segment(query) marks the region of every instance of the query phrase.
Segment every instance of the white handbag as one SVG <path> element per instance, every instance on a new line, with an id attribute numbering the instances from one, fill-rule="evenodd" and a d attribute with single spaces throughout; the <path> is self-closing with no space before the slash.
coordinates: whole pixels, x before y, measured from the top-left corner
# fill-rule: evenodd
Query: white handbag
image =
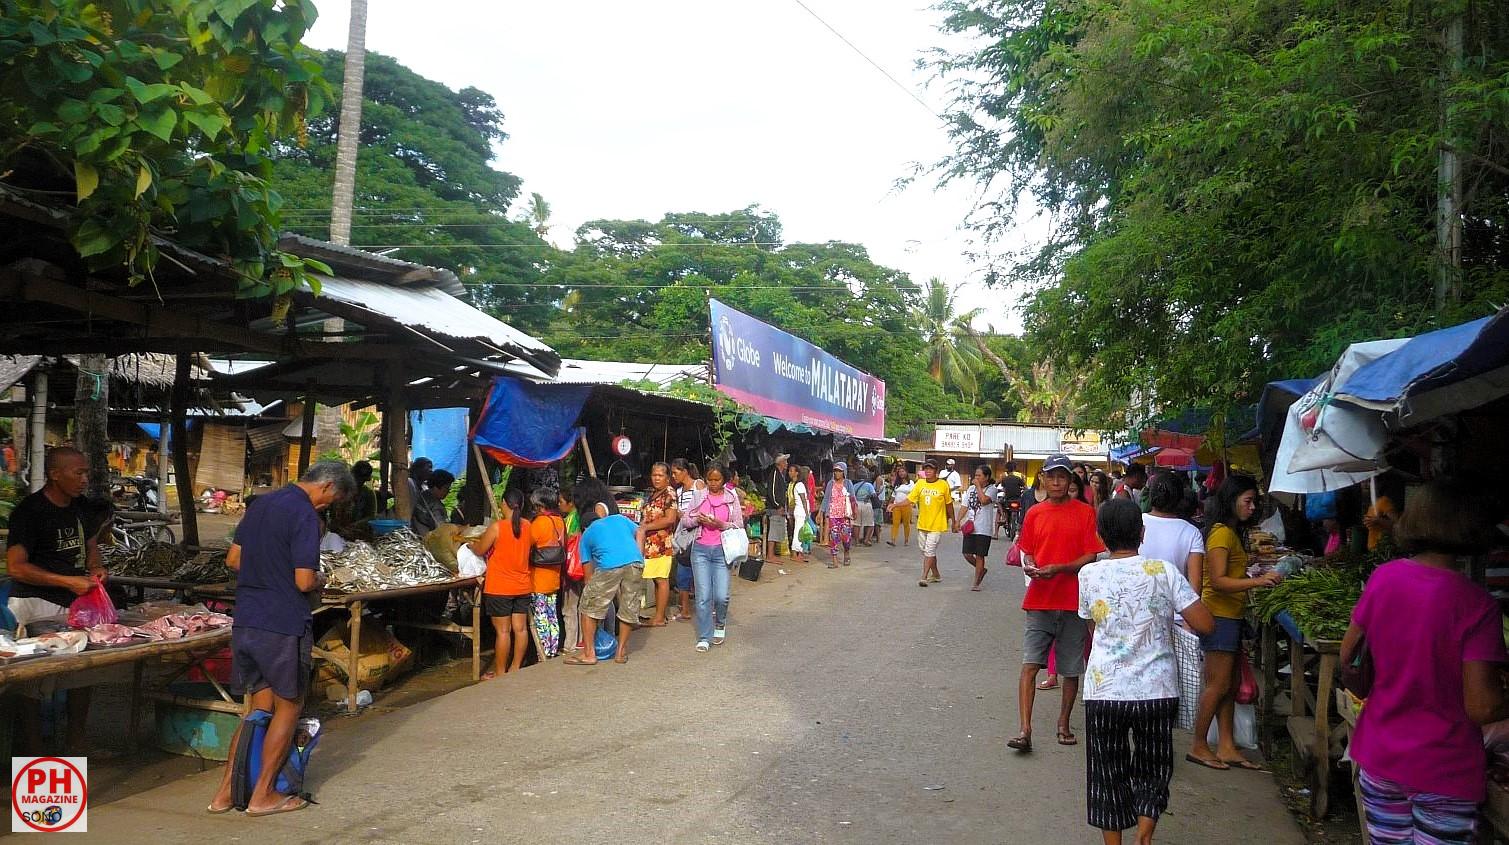
<path id="1" fill-rule="evenodd" d="M 742 527 L 732 527 L 721 532 L 721 544 L 723 549 L 726 566 L 733 567 L 739 565 L 749 557 L 749 540 L 748 535 Z"/>

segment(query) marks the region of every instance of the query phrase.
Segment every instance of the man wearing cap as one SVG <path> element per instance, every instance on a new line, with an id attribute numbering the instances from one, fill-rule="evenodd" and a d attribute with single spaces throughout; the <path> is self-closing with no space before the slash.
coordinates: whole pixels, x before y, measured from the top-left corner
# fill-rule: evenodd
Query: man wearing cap
<path id="1" fill-rule="evenodd" d="M 922 464 L 923 480 L 915 484 L 908 495 L 908 499 L 918 508 L 918 536 L 922 559 L 922 574 L 917 586 L 925 587 L 931 582 L 941 581 L 937 563 L 937 548 L 944 534 L 953 532 L 954 517 L 953 498 L 947 482 L 939 478 L 936 461 L 929 459 Z"/>
<path id="2" fill-rule="evenodd" d="M 789 454 L 780 454 L 775 458 L 766 506 L 768 524 L 766 532 L 766 558 L 780 556 L 789 545 L 788 522 L 786 506 L 789 482 L 788 476 Z"/>
<path id="3" fill-rule="evenodd" d="M 1070 717 L 1085 665 L 1088 630 L 1086 622 L 1078 616 L 1078 571 L 1105 549 L 1097 534 L 1095 508 L 1068 495 L 1073 464 L 1063 455 L 1052 455 L 1039 473 L 1047 499 L 1027 512 L 1018 541 L 1022 554 L 1024 571 L 1030 580 L 1022 606 L 1026 614 L 1023 666 L 1019 683 L 1020 733 L 1006 744 L 1024 754 L 1032 749 L 1032 717 L 1038 672 L 1046 665 L 1050 650 L 1056 650 L 1058 673 L 1063 679 L 1061 704 L 1056 737 L 1060 745 L 1076 745 L 1078 741 L 1070 728 Z"/>
<path id="4" fill-rule="evenodd" d="M 945 468 L 941 477 L 947 484 L 950 490 L 951 495 L 957 504 L 962 491 L 963 486 L 962 477 L 956 468 L 956 463 L 955 459 L 950 458 L 945 461 Z"/>

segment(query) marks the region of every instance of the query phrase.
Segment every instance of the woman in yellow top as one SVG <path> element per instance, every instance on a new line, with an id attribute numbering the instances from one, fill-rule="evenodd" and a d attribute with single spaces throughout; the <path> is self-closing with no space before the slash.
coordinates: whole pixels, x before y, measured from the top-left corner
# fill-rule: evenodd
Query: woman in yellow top
<path id="1" fill-rule="evenodd" d="M 1194 741 L 1185 759 L 1212 769 L 1259 769 L 1242 755 L 1234 743 L 1234 705 L 1240 681 L 1236 660 L 1241 647 L 1249 589 L 1274 585 L 1282 578 L 1275 572 L 1256 578 L 1247 578 L 1248 557 L 1241 534 L 1255 523 L 1258 510 L 1258 485 L 1250 475 L 1230 475 L 1206 504 L 1206 553 L 1202 579 L 1202 601 L 1215 618 L 1215 632 L 1199 637 L 1205 659 L 1203 688 L 1194 728 Z M 1211 751 L 1206 739 L 1213 718 L 1219 725 L 1219 740 L 1217 750 Z"/>

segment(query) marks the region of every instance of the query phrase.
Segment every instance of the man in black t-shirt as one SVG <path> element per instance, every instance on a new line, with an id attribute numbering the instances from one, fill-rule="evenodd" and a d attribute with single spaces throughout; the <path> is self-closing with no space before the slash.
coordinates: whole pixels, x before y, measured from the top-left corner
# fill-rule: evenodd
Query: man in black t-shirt
<path id="1" fill-rule="evenodd" d="M 1017 464 L 1013 461 L 1008 461 L 1005 466 L 1005 471 L 998 482 L 999 494 L 997 500 L 1001 503 L 997 511 L 996 537 L 998 536 L 1000 527 L 1006 523 L 1008 519 L 1012 518 L 1012 503 L 1016 503 L 1019 509 L 1022 494 L 1026 487 L 1025 479 L 1017 473 Z M 1017 510 L 1017 526 L 1019 528 L 1021 511 Z"/>
<path id="2" fill-rule="evenodd" d="M 95 538 L 97 518 L 87 514 L 78 501 L 88 484 L 88 463 L 82 452 L 70 447 L 57 447 L 48 452 L 44 465 L 46 485 L 20 502 L 11 515 L 6 561 L 13 584 L 7 607 L 22 627 L 36 620 L 66 615 L 70 603 L 106 577 Z M 65 751 L 71 754 L 83 755 L 90 698 L 89 686 L 69 687 L 64 676 L 54 686 L 68 690 L 68 712 Z M 43 753 L 42 720 L 38 708 L 21 707 L 25 739 L 32 753 Z"/>

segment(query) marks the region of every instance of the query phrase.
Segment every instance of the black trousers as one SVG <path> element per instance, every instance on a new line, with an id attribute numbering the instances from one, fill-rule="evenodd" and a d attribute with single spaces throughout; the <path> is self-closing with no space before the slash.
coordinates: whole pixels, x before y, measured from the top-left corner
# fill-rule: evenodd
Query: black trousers
<path id="1" fill-rule="evenodd" d="M 1135 827 L 1140 816 L 1157 820 L 1168 805 L 1173 762 L 1172 730 L 1178 714 L 1178 698 L 1132 701 L 1086 700 L 1084 704 L 1087 740 L 1087 795 L 1088 823 L 1097 829 L 1120 831 Z"/>

